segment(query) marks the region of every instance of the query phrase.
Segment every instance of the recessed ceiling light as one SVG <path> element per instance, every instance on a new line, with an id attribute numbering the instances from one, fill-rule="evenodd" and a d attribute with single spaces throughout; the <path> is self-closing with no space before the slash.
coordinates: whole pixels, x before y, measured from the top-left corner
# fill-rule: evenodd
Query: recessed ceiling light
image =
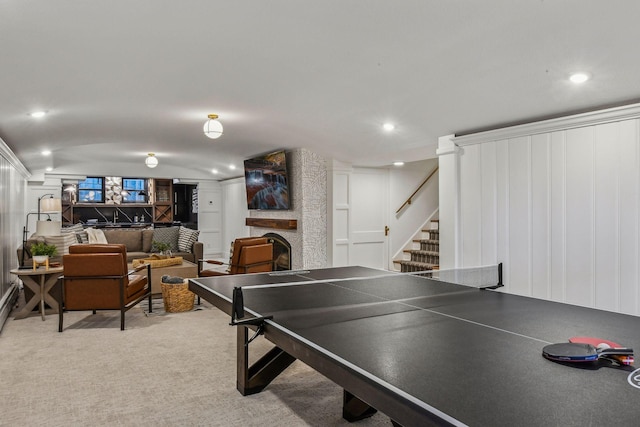
<path id="1" fill-rule="evenodd" d="M 395 166 L 403 166 L 404 164 L 405 163 L 401 161 L 397 161 L 392 164 Z"/>
<path id="2" fill-rule="evenodd" d="M 46 112 L 44 111 L 36 111 L 31 113 L 30 112 L 30 116 L 36 118 L 40 118 L 45 116 L 46 114 Z"/>
<path id="3" fill-rule="evenodd" d="M 589 78 L 589 76 L 585 73 L 574 73 L 569 78 L 571 82 L 578 84 L 586 82 Z"/>
<path id="4" fill-rule="evenodd" d="M 46 170 L 48 172 L 50 172 L 54 169 L 51 167 L 47 167 Z"/>
<path id="5" fill-rule="evenodd" d="M 45 150 L 41 151 L 41 153 L 42 155 L 47 156 L 51 154 L 51 151 L 49 150 Z"/>
<path id="6" fill-rule="evenodd" d="M 395 129 L 395 125 L 392 123 L 384 123 L 383 125 L 383 129 L 387 131 L 391 131 Z"/>
<path id="7" fill-rule="evenodd" d="M 213 169 L 210 171 L 214 174 L 218 174 L 219 173 L 217 169 Z"/>
<path id="8" fill-rule="evenodd" d="M 232 164 L 230 166 L 229 164 L 229 169 L 231 170 L 235 170 L 236 168 L 236 166 Z"/>

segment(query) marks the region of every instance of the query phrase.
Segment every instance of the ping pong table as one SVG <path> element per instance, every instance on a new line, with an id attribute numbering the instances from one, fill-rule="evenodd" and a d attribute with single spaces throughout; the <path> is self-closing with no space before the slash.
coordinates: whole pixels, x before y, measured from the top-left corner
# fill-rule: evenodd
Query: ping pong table
<path id="1" fill-rule="evenodd" d="M 632 348 L 640 348 L 640 317 L 581 307 L 436 280 L 420 275 L 397 273 L 362 267 L 341 267 L 302 271 L 278 272 L 190 279 L 189 289 L 231 316 L 234 312 L 234 289 L 240 288 L 246 318 L 255 321 L 237 327 L 237 388 L 244 395 L 260 392 L 295 360 L 299 359 L 344 389 L 343 417 L 352 422 L 371 415 L 377 410 L 389 417 L 394 425 L 411 426 L 436 425 L 508 426 L 547 425 L 638 425 L 640 416 L 640 369 L 604 361 L 569 365 L 542 358 L 542 348 L 549 343 L 566 342 L 571 336 L 594 336 L 611 340 Z M 273 349 L 249 366 L 249 341 L 256 331 L 275 345 Z"/>

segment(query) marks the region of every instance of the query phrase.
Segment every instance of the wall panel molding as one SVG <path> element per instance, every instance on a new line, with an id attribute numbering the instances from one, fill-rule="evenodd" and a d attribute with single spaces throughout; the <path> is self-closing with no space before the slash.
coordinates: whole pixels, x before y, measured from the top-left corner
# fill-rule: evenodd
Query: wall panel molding
<path id="1" fill-rule="evenodd" d="M 460 159 L 458 172 L 451 161 L 440 168 L 440 180 L 450 188 L 459 188 L 459 205 L 442 206 L 453 198 L 441 198 L 441 211 L 451 211 L 462 218 L 454 233 L 441 234 L 441 246 L 454 245 L 453 253 L 462 253 L 460 267 L 501 262 L 505 263 L 503 291 L 640 316 L 640 175 L 640 105 L 634 105 L 495 131 L 452 139 L 457 144 L 465 146 L 454 154 Z"/>

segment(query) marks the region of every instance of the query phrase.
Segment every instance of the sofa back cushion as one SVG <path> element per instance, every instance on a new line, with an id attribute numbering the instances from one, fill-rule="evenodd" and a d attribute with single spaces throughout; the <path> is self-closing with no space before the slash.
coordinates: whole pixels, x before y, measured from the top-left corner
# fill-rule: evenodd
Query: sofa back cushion
<path id="1" fill-rule="evenodd" d="M 108 243 L 113 244 L 124 244 L 126 248 L 127 252 L 143 252 L 143 245 L 142 232 L 139 230 L 117 229 L 113 229 L 109 230 L 103 230 Z"/>
<path id="2" fill-rule="evenodd" d="M 142 229 L 142 252 L 149 253 L 153 252 L 152 251 L 152 245 L 154 233 L 154 229 L 150 228 L 146 229 Z"/>

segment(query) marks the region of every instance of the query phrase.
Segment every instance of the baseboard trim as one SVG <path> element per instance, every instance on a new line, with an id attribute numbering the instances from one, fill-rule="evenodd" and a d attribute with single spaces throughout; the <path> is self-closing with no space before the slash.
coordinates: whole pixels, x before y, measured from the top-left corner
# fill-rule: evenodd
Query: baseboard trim
<path id="1" fill-rule="evenodd" d="M 4 295 L 0 301 L 0 331 L 1 331 L 11 311 L 13 306 L 16 302 L 18 298 L 19 294 L 19 288 L 17 284 L 13 283 L 8 291 Z"/>

